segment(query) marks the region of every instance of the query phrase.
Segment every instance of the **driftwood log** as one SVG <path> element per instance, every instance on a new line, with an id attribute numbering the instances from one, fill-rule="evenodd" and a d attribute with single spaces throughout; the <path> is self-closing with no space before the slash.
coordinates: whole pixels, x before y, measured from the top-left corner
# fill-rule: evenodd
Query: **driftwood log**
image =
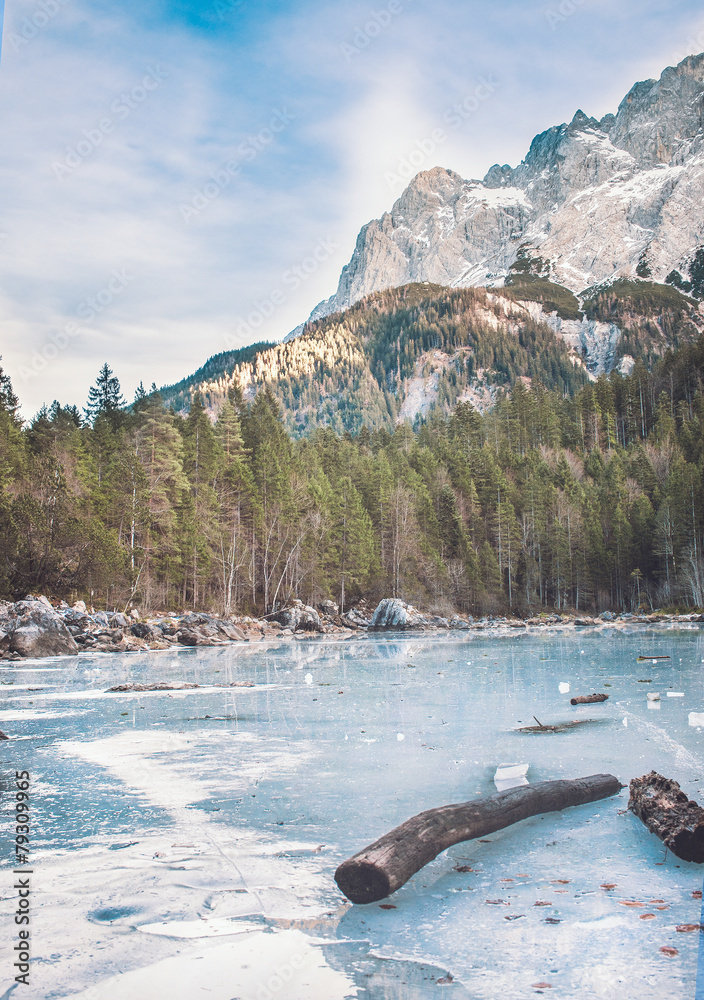
<path id="1" fill-rule="evenodd" d="M 652 771 L 648 774 L 630 781 L 630 797 L 628 806 L 657 837 L 680 859 L 704 864 L 704 809 L 682 791 L 678 782 Z"/>
<path id="2" fill-rule="evenodd" d="M 533 816 L 599 800 L 617 794 L 623 787 L 616 777 L 605 773 L 570 780 L 547 781 L 514 788 L 477 800 L 430 809 L 411 818 L 340 865 L 335 872 L 335 880 L 343 893 L 354 903 L 370 903 L 385 898 L 394 892 L 445 849 L 460 842 L 484 836 Z"/>
<path id="3" fill-rule="evenodd" d="M 610 697 L 604 693 L 595 693 L 591 695 L 574 697 L 570 700 L 571 705 L 590 704 L 605 702 Z"/>

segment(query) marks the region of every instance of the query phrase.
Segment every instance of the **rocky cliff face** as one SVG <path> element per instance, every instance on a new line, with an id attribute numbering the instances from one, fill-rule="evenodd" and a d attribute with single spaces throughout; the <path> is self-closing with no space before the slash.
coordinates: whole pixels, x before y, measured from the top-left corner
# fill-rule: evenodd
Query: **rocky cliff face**
<path id="1" fill-rule="evenodd" d="M 640 274 L 661 282 L 673 268 L 685 269 L 696 248 L 704 242 L 704 53 L 665 70 L 660 79 L 637 83 L 623 100 L 617 112 L 598 121 L 578 111 L 570 123 L 553 127 L 535 138 L 525 159 L 517 168 L 494 165 L 482 180 L 467 180 L 440 166 L 417 175 L 388 213 L 362 227 L 350 262 L 342 271 L 337 292 L 314 309 L 312 320 L 345 309 L 372 292 L 413 282 L 428 281 L 447 286 L 501 285 L 521 247 L 529 247 L 549 263 L 551 279 L 577 292 L 615 278 Z"/>

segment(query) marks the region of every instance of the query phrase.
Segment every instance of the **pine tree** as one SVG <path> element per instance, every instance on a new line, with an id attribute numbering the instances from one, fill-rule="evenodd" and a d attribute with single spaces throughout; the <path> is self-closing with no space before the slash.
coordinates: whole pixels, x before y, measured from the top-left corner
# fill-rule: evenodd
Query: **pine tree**
<path id="1" fill-rule="evenodd" d="M 89 390 L 89 396 L 85 411 L 86 419 L 94 424 L 98 417 L 103 416 L 114 432 L 123 424 L 125 415 L 123 411 L 126 403 L 122 395 L 119 380 L 106 362 L 101 369 L 94 385 Z"/>

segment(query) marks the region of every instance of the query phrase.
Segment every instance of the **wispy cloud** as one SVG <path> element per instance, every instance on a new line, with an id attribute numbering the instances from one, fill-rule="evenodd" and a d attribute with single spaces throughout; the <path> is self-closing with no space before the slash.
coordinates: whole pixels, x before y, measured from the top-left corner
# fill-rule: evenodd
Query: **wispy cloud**
<path id="1" fill-rule="evenodd" d="M 658 74 L 704 27 L 698 6 L 689 0 L 662 4 L 587 0 L 553 30 L 546 17 L 551 1 L 512 0 L 500 5 L 414 0 L 378 4 L 228 0 L 108 4 L 101 0 L 18 0 L 7 9 L 0 78 L 0 109 L 6 141 L 0 167 L 0 353 L 21 394 L 26 415 L 54 397 L 81 405 L 101 363 L 108 359 L 130 394 L 139 381 L 176 381 L 237 336 L 237 322 L 278 288 L 286 269 L 305 259 L 323 238 L 337 246 L 257 329 L 257 337 L 279 338 L 304 319 L 316 302 L 332 293 L 361 225 L 390 207 L 395 197 L 386 178 L 419 142 L 444 127 L 446 138 L 421 166 L 444 165 L 466 176 L 482 176 L 492 163 L 520 161 L 534 133 L 571 117 L 578 106 L 596 116 L 613 109 L 634 80 Z M 115 268 L 135 276 L 90 322 L 77 314 L 80 304 L 104 288 Z M 79 329 L 46 367 L 23 383 L 19 371 L 75 321 Z M 501 83 L 457 128 L 447 122 L 447 110 L 471 97 L 483 76 Z M 264 133 L 277 113 L 289 119 L 281 132 Z M 203 207 L 186 220 L 182 208 L 196 198 Z M 254 141 L 257 155 L 241 155 Z M 350 59 L 342 47 L 358 45 Z"/>

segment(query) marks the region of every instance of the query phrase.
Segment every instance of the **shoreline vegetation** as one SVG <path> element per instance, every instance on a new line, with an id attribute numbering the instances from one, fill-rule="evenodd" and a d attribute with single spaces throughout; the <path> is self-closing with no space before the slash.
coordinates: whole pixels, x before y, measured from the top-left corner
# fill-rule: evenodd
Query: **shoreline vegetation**
<path id="1" fill-rule="evenodd" d="M 129 407 L 108 364 L 103 365 L 84 411 L 55 402 L 24 423 L 9 377 L 0 370 L 0 597 L 15 601 L 30 593 L 100 608 L 210 612 L 261 619 L 300 600 L 309 607 L 333 600 L 345 615 L 363 599 L 372 607 L 389 595 L 441 617 L 510 615 L 524 620 L 538 614 L 652 613 L 656 608 L 686 610 L 704 607 L 704 337 L 665 354 L 650 371 L 638 360 L 629 376 L 615 371 L 569 395 L 529 377 L 499 392 L 492 408 L 484 414 L 460 400 L 449 416 L 434 412 L 390 430 L 364 427 L 355 435 L 321 427 L 296 437 L 288 434 L 274 391 L 276 372 L 255 395 L 233 385 L 217 414 L 209 412 L 197 392 L 186 414 L 165 407 L 157 389 L 139 388 Z"/>
<path id="2" fill-rule="evenodd" d="M 597 631 L 620 629 L 632 625 L 704 624 L 704 613 L 670 614 L 661 612 L 645 615 L 603 613 L 597 618 L 565 614 L 544 614 L 526 619 L 500 616 L 475 619 L 470 615 L 455 615 L 451 618 L 425 614 L 397 599 L 384 599 L 372 612 L 363 602 L 344 615 L 329 601 L 318 610 L 297 602 L 273 616 L 258 619 L 234 615 L 225 618 L 205 613 L 140 615 L 136 609 L 129 614 L 89 610 L 81 600 L 71 608 L 63 601 L 55 608 L 45 596 L 30 596 L 23 601 L 12 603 L 0 602 L 0 661 L 13 661 L 59 655 L 142 652 L 178 648 L 213 647 L 273 640 L 290 640 L 332 637 L 341 640 L 365 633 L 392 632 L 459 633 L 491 631 L 506 634 L 513 630 L 584 628 Z"/>

